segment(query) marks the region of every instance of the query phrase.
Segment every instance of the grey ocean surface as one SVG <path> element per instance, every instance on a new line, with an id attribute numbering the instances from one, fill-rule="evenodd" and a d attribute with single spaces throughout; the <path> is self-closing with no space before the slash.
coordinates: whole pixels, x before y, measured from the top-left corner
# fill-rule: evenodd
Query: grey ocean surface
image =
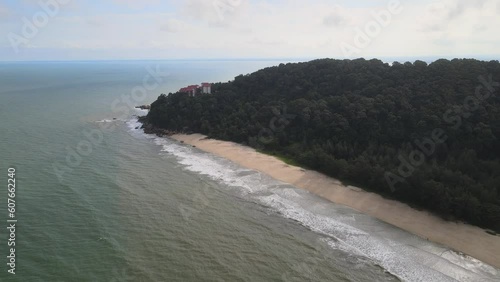
<path id="1" fill-rule="evenodd" d="M 500 281 L 500 274 L 497 269 L 342 206 L 336 205 L 311 194 L 225 160 L 173 141 L 143 134 L 134 116 L 145 113 L 123 105 L 134 87 L 143 85 L 143 79 L 151 69 L 169 73 L 158 87 L 150 90 L 142 103 L 151 103 L 161 93 L 168 93 L 190 84 L 231 80 L 236 76 L 281 63 L 274 61 L 113 61 L 107 62 L 41 62 L 0 64 L 0 178 L 4 191 L 0 190 L 1 229 L 0 256 L 4 258 L 0 268 L 0 281 L 400 281 Z M 17 181 L 16 275 L 7 274 L 7 170 L 15 166 Z M 96 132 L 103 132 L 103 138 L 91 141 Z M 101 131 L 104 125 L 111 129 Z"/>

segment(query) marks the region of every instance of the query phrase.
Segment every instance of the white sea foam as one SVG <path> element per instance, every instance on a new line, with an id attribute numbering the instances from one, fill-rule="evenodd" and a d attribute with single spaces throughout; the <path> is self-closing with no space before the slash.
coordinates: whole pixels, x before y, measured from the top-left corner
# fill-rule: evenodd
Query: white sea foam
<path id="1" fill-rule="evenodd" d="M 177 144 L 164 138 L 156 138 L 155 143 L 162 146 L 162 151 L 176 156 L 181 164 L 185 166 L 188 170 L 206 175 L 215 180 L 221 181 L 226 185 L 237 188 L 244 193 L 254 193 L 265 189 L 265 187 L 261 184 L 262 174 L 256 172 L 243 176 L 237 175 L 240 173 L 247 172 L 250 170 L 240 169 L 236 170 L 221 159 L 210 155 L 199 152 L 195 153 L 195 149 L 182 145 Z"/>
<path id="2" fill-rule="evenodd" d="M 109 119 L 104 119 L 102 120 L 96 121 L 96 123 L 108 123 L 120 121 L 116 119 L 117 120 Z"/>
<path id="3" fill-rule="evenodd" d="M 137 118 L 135 118 L 126 122 L 127 126 L 130 130 L 136 131 L 142 130 L 141 127 L 142 127 L 142 123 L 139 122 Z"/>
<path id="4" fill-rule="evenodd" d="M 351 255 L 367 258 L 371 262 L 379 265 L 394 275 L 405 281 L 494 281 L 500 278 L 500 274 L 492 267 L 475 259 L 457 254 L 442 247 L 380 222 L 372 221 L 378 224 L 377 228 L 356 221 L 356 217 L 364 216 L 353 210 L 348 214 L 337 211 L 339 206 L 331 203 L 326 203 L 316 196 L 287 184 L 272 179 L 256 171 L 242 168 L 235 164 L 223 159 L 168 139 L 155 137 L 154 142 L 162 147 L 162 152 L 175 156 L 178 160 L 187 170 L 205 175 L 230 187 L 234 188 L 242 194 L 260 202 L 285 217 L 296 221 L 315 232 L 331 238 L 327 243 L 333 248 L 341 250 Z M 128 127 L 134 130 L 136 123 L 130 123 Z"/>
<path id="5" fill-rule="evenodd" d="M 137 114 L 142 115 L 147 115 L 149 112 L 149 110 L 147 109 L 134 108 Z"/>

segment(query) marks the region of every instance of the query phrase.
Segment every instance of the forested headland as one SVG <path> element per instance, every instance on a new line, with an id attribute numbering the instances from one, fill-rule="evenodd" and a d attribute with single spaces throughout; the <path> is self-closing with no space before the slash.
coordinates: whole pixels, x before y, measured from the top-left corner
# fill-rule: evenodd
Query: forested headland
<path id="1" fill-rule="evenodd" d="M 430 64 L 420 61 L 388 64 L 378 60 L 344 60 L 323 59 L 302 63 L 292 63 L 266 68 L 250 74 L 237 76 L 233 81 L 213 84 L 212 94 L 190 97 L 184 93 L 163 94 L 151 105 L 151 109 L 144 121 L 152 126 L 170 131 L 202 133 L 212 138 L 242 143 L 281 157 L 296 164 L 319 171 L 363 188 L 432 212 L 450 220 L 461 220 L 500 232 L 500 83 L 500 63 L 496 61 L 481 61 L 470 59 L 438 60 Z"/>

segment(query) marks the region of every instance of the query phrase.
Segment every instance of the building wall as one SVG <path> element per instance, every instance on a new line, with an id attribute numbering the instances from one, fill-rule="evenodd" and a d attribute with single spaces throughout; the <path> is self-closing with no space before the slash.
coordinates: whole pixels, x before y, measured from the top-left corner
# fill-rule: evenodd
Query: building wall
<path id="1" fill-rule="evenodd" d="M 211 94 L 211 87 L 204 86 L 203 89 L 203 93 L 210 94 Z"/>

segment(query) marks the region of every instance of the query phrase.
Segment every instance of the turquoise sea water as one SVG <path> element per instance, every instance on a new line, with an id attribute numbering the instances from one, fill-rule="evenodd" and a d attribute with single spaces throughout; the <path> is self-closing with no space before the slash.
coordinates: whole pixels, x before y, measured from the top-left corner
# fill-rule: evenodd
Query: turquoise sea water
<path id="1" fill-rule="evenodd" d="M 347 208 L 330 203 L 308 193 L 193 148 L 165 139 L 145 135 L 138 129 L 135 115 L 145 114 L 129 105 L 152 103 L 160 93 L 168 93 L 190 84 L 231 80 L 234 76 L 281 63 L 277 61 L 126 61 L 120 62 L 41 62 L 0 64 L 0 184 L 0 216 L 0 256 L 4 258 L 0 272 L 0 281 L 400 281 L 494 281 L 500 279 L 499 270 L 471 258 L 465 257 Z M 16 168 L 16 275 L 7 274 L 8 239 L 7 226 L 7 171 L 10 166 Z M 162 73 L 156 80 L 151 72 Z"/>

